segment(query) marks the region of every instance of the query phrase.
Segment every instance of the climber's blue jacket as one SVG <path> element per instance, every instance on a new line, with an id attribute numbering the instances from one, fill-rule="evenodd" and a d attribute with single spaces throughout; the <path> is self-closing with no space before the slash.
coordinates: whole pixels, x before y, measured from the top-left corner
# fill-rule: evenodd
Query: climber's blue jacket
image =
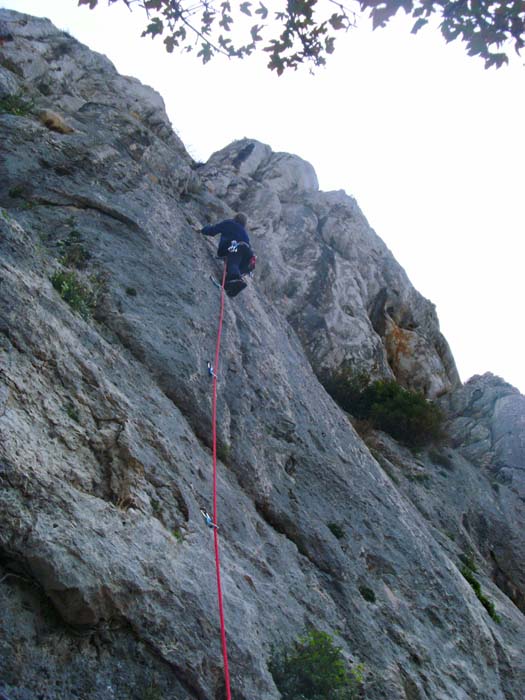
<path id="1" fill-rule="evenodd" d="M 248 234 L 243 226 L 236 221 L 229 219 L 213 225 L 203 226 L 202 233 L 209 236 L 214 236 L 220 233 L 221 237 L 219 243 L 217 254 L 220 257 L 226 256 L 232 241 L 243 242 L 250 246 L 250 242 Z"/>

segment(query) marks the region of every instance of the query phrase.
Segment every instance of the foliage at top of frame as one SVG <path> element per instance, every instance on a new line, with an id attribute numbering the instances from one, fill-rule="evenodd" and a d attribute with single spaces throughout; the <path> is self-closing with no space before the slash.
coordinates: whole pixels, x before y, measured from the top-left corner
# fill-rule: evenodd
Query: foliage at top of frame
<path id="1" fill-rule="evenodd" d="M 258 50 L 266 52 L 269 57 L 268 67 L 280 75 L 287 69 L 296 69 L 305 62 L 315 66 L 325 65 L 328 56 L 334 52 L 336 35 L 342 30 L 346 31 L 355 25 L 355 13 L 342 2 L 335 0 L 321 3 L 317 0 L 283 0 L 282 7 L 271 12 L 261 0 L 199 0 L 192 2 L 185 0 L 108 0 L 109 5 L 122 1 L 131 10 L 135 5 L 146 12 L 147 24 L 142 36 L 163 36 L 166 49 L 171 53 L 176 47 L 187 52 L 195 51 L 205 64 L 216 54 L 240 58 L 247 56 Z M 466 2 L 455 0 L 358 0 L 358 9 L 369 14 L 374 28 L 384 27 L 401 8 L 415 20 L 411 33 L 416 33 L 434 17 L 439 18 L 439 27 L 444 38 L 448 42 L 459 39 L 465 43 L 467 52 L 470 56 L 480 56 L 485 62 L 485 67 L 499 67 L 508 62 L 507 47 L 513 46 L 518 54 L 525 45 L 525 3 L 507 0 L 490 3 L 477 0 Z M 79 5 L 86 5 L 93 10 L 98 4 L 98 0 L 79 0 Z"/>

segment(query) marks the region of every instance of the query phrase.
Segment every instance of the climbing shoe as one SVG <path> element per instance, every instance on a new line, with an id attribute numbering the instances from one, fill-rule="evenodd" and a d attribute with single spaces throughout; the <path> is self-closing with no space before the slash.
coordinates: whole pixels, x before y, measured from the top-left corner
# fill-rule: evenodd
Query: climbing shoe
<path id="1" fill-rule="evenodd" d="M 226 293 L 229 297 L 234 297 L 242 291 L 247 285 L 241 278 L 232 279 L 227 281 L 225 285 L 225 289 Z"/>

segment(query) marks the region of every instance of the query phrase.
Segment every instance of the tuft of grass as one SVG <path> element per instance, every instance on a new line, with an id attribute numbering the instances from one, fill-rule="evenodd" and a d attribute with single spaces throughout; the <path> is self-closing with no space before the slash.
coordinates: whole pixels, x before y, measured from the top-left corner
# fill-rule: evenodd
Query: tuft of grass
<path id="1" fill-rule="evenodd" d="M 163 700 L 163 694 L 160 688 L 157 685 L 153 684 L 144 689 L 142 696 L 143 700 Z"/>
<path id="2" fill-rule="evenodd" d="M 469 570 L 473 573 L 477 573 L 478 571 L 477 566 L 473 557 L 471 553 L 466 554 L 461 554 L 460 559 L 463 565 Z"/>
<path id="3" fill-rule="evenodd" d="M 218 459 L 226 465 L 229 463 L 231 455 L 231 445 L 228 443 L 219 443 L 217 446 L 217 455 Z"/>
<path id="4" fill-rule="evenodd" d="M 0 114 L 3 113 L 11 114 L 15 116 L 25 116 L 31 112 L 34 107 L 34 103 L 23 98 L 22 93 L 17 93 L 19 94 L 5 96 L 0 99 Z"/>
<path id="5" fill-rule="evenodd" d="M 24 186 L 19 184 L 14 186 L 9 189 L 8 194 L 9 197 L 14 199 L 19 198 L 23 198 L 25 194 L 25 190 Z"/>
<path id="6" fill-rule="evenodd" d="M 70 402 L 66 405 L 65 410 L 69 418 L 77 423 L 80 423 L 80 417 L 78 412 L 76 408 L 72 402 Z"/>
<path id="7" fill-rule="evenodd" d="M 367 602 L 374 603 L 376 602 L 376 596 L 373 590 L 366 586 L 360 586 L 359 591 L 362 596 Z"/>
<path id="8" fill-rule="evenodd" d="M 161 511 L 161 504 L 159 500 L 154 498 L 150 498 L 150 500 L 152 511 L 154 515 L 158 515 Z"/>
<path id="9" fill-rule="evenodd" d="M 90 318 L 99 301 L 101 296 L 107 289 L 107 279 L 102 275 L 92 275 L 89 279 L 89 285 L 83 282 L 79 277 L 75 271 L 67 271 L 61 270 L 54 273 L 50 278 L 52 285 L 58 292 L 63 300 L 77 313 L 86 320 Z"/>
<path id="10" fill-rule="evenodd" d="M 493 602 L 486 597 L 482 591 L 481 585 L 474 574 L 476 570 L 475 566 L 471 569 L 469 565 L 465 564 L 461 569 L 461 573 L 470 585 L 479 601 L 487 611 L 489 615 L 495 622 L 500 623 L 501 619 L 497 613 Z"/>
<path id="11" fill-rule="evenodd" d="M 327 524 L 328 528 L 337 539 L 342 539 L 344 536 L 344 531 L 340 525 L 334 522 L 332 522 Z"/>
<path id="12" fill-rule="evenodd" d="M 419 472 L 417 473 L 411 473 L 407 475 L 407 479 L 412 482 L 420 483 L 424 485 L 429 484 L 431 480 L 429 475 L 425 473 Z"/>

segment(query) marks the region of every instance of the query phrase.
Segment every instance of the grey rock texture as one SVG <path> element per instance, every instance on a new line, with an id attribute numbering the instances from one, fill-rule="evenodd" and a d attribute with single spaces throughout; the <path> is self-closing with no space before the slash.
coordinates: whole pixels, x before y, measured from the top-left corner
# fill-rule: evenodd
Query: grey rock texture
<path id="1" fill-rule="evenodd" d="M 440 332 L 434 306 L 413 288 L 404 271 L 378 236 L 372 231 L 354 199 L 341 192 L 320 192 L 312 166 L 296 156 L 272 152 L 268 146 L 244 138 L 215 154 L 199 172 L 211 191 L 233 208 L 249 211 L 253 241 L 261 255 L 261 286 L 266 296 L 286 318 L 299 336 L 314 370 L 320 377 L 345 365 L 378 377 L 394 377 L 405 387 L 418 390 L 433 398 L 459 385 L 459 378 L 448 345 Z"/>
<path id="2" fill-rule="evenodd" d="M 80 698 L 84 700 L 223 699 L 224 693 L 211 532 L 205 526 L 198 508 L 211 509 L 211 387 L 205 364 L 213 355 L 220 299 L 208 276 L 220 272 L 213 243 L 198 234 L 201 225 L 238 209 L 248 210 L 261 269 L 247 291 L 226 305 L 219 382 L 219 513 L 223 582 L 233 694 L 236 700 L 277 700 L 279 695 L 267 666 L 271 645 L 294 640 L 311 624 L 332 634 L 350 660 L 366 664 L 365 696 L 371 700 L 521 700 L 525 689 L 523 593 L 523 397 L 498 380 L 484 376 L 462 387 L 433 309 L 415 290 L 351 198 L 341 193 L 321 193 L 311 165 L 250 140 L 236 142 L 197 168 L 173 132 L 158 95 L 135 80 L 119 76 L 110 63 L 44 21 L 0 9 L 13 40 L 0 48 L 0 90 L 27 103 L 25 114 L 0 113 L 0 689 L 11 700 Z M 416 455 L 377 431 L 359 435 L 317 379 L 345 363 L 441 397 L 449 419 L 450 445 Z M 481 586 L 496 608 L 501 623 L 492 620 L 461 573 L 462 556 L 475 559 Z M 67 276 L 73 309 L 52 284 L 57 274 Z M 71 130 L 57 129 L 38 118 L 43 110 L 56 114 Z"/>
<path id="3" fill-rule="evenodd" d="M 465 524 L 480 550 L 491 563 L 493 576 L 499 585 L 525 614 L 525 543 L 521 533 L 513 528 L 512 523 L 525 523 L 525 398 L 517 390 L 494 375 L 488 374 L 481 377 L 474 377 L 459 390 L 442 400 L 451 418 L 449 430 L 451 444 L 462 457 L 470 462 L 489 483 L 498 496 L 490 518 L 481 502 L 474 508 L 466 509 L 464 516 Z"/>

